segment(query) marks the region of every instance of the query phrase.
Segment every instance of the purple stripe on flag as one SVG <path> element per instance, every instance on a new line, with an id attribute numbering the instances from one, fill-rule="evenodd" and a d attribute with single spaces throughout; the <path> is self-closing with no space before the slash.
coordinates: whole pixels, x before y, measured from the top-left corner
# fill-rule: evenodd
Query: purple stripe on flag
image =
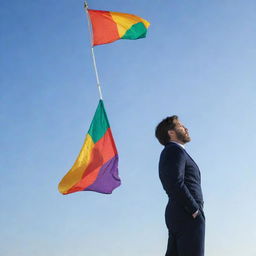
<path id="1" fill-rule="evenodd" d="M 107 194 L 111 194 L 113 190 L 121 184 L 121 181 L 118 175 L 118 155 L 116 155 L 102 166 L 97 177 L 97 178 L 93 184 L 87 187 L 84 191 L 93 191 Z"/>

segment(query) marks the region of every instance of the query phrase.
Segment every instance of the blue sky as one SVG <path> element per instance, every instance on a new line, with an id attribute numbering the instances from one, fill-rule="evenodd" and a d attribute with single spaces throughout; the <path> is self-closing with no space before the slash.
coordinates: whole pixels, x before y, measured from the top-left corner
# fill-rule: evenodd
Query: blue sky
<path id="1" fill-rule="evenodd" d="M 254 220 L 256 211 L 255 198 L 256 194 L 255 135 L 256 126 L 255 115 L 256 77 L 255 73 L 256 59 L 256 15 L 256 2 L 252 0 L 180 1 L 102 1 L 88 1 L 90 8 L 137 14 L 151 22 L 147 38 L 135 41 L 121 40 L 116 43 L 94 47 L 102 86 L 105 105 L 120 157 L 119 169 L 122 185 L 110 195 L 87 192 L 76 193 L 65 196 L 58 193 L 57 186 L 60 180 L 70 168 L 78 155 L 98 102 L 98 95 L 90 52 L 89 35 L 82 1 L 67 0 L 21 1 L 14 0 L 2 2 L 0 11 L 1 45 L 0 96 L 1 147 L 0 194 L 1 205 L 0 216 L 0 254 L 7 256 L 83 255 L 100 256 L 134 255 L 147 256 L 164 255 L 167 241 L 167 232 L 164 221 L 164 211 L 167 200 L 158 177 L 158 159 L 162 148 L 154 137 L 154 128 L 161 119 L 169 115 L 177 114 L 190 131 L 192 141 L 185 147 L 201 169 L 207 222 L 206 231 L 206 256 L 242 255 L 255 256 L 256 225 Z"/>

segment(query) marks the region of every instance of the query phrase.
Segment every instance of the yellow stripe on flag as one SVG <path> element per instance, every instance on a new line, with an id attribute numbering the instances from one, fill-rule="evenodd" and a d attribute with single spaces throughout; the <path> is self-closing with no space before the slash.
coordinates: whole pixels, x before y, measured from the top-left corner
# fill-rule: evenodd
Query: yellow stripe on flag
<path id="1" fill-rule="evenodd" d="M 65 193 L 72 187 L 81 180 L 82 177 L 90 161 L 91 157 L 91 153 L 94 146 L 94 143 L 91 136 L 87 133 L 85 141 L 79 154 L 73 166 L 69 171 L 63 178 L 59 184 L 58 188 L 61 194 Z"/>
<path id="2" fill-rule="evenodd" d="M 130 29 L 133 25 L 139 22 L 142 22 L 146 27 L 147 28 L 149 27 L 150 23 L 142 18 L 139 17 L 135 15 L 123 13 L 115 12 L 110 12 L 112 18 L 117 25 L 117 27 L 120 38 Z"/>

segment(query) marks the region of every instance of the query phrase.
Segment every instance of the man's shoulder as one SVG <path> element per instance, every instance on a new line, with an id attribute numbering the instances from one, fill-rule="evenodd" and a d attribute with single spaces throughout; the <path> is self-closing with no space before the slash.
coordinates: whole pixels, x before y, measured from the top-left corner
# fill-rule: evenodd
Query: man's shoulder
<path id="1" fill-rule="evenodd" d="M 183 148 L 177 144 L 172 142 L 169 142 L 164 148 L 162 151 L 161 155 L 170 154 L 181 155 L 179 154 L 184 155 L 185 155 L 185 151 L 184 148 Z"/>

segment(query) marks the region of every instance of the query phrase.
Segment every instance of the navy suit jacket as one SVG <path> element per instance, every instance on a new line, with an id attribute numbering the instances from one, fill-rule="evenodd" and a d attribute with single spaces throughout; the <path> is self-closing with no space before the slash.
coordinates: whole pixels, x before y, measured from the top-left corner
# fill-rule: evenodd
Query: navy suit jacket
<path id="1" fill-rule="evenodd" d="M 201 178 L 200 171 L 197 165 L 194 161 L 184 149 L 176 143 L 170 142 L 165 147 L 161 153 L 160 157 L 159 166 L 159 176 L 162 183 L 163 187 L 167 194 L 170 200 L 171 204 L 169 212 L 173 219 L 178 219 L 183 218 L 190 215 L 190 218 L 198 209 L 202 209 L 203 201 L 203 197 L 201 187 Z"/>

